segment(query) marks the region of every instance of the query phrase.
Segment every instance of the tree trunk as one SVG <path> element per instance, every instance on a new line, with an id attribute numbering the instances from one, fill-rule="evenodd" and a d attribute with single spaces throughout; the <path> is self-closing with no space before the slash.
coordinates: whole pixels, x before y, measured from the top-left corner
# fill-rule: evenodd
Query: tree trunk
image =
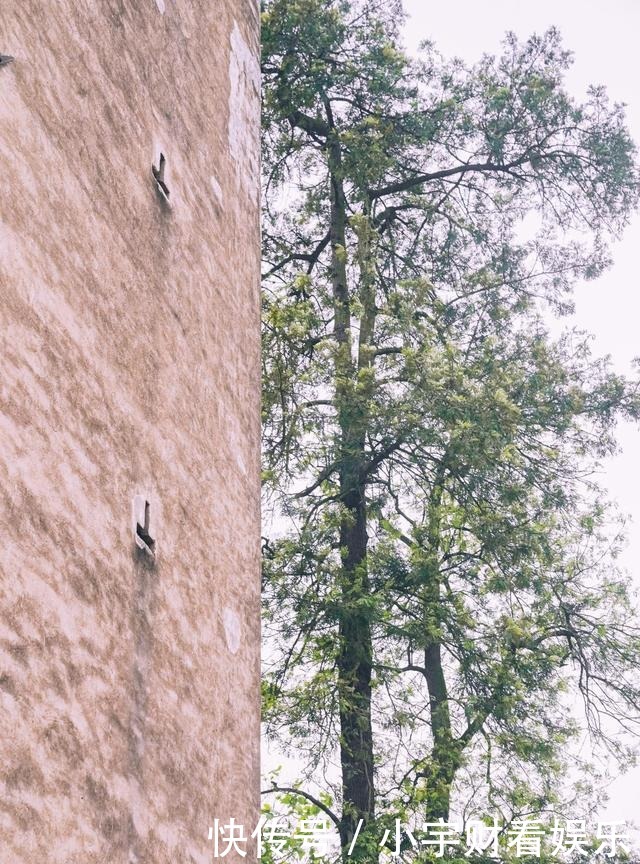
<path id="1" fill-rule="evenodd" d="M 340 741 L 343 795 L 343 843 L 349 843 L 355 832 L 359 820 L 370 821 L 374 814 L 375 795 L 373 769 L 374 765 L 371 712 L 372 647 L 369 614 L 359 601 L 367 597 L 369 590 L 366 562 L 367 540 L 364 488 L 349 488 L 351 484 L 345 476 L 345 493 L 342 501 L 348 512 L 341 523 L 340 540 L 344 554 L 341 578 L 341 603 L 339 628 L 338 687 L 339 691 L 341 736 Z"/>
<path id="2" fill-rule="evenodd" d="M 451 789 L 455 774 L 459 766 L 459 748 L 452 735 L 447 688 L 442 666 L 440 641 L 434 640 L 426 646 L 424 654 L 425 676 L 429 693 L 431 727 L 433 739 L 432 749 L 425 773 L 427 792 L 425 815 L 425 822 L 436 822 L 441 818 L 446 822 L 449 817 Z"/>
<path id="3" fill-rule="evenodd" d="M 424 675 L 428 690 L 432 739 L 432 748 L 424 773 L 427 789 L 425 816 L 426 822 L 435 822 L 439 819 L 448 820 L 450 807 L 451 787 L 460 763 L 460 745 L 453 739 L 446 681 L 442 661 L 441 616 L 441 582 L 438 559 L 440 544 L 440 514 L 446 469 L 444 461 L 440 466 L 434 481 L 429 503 L 427 549 L 423 570 L 423 587 L 422 591 L 424 638 Z"/>
<path id="4" fill-rule="evenodd" d="M 369 611 L 362 602 L 370 593 L 367 565 L 367 521 L 365 463 L 366 430 L 367 418 L 366 399 L 358 393 L 357 366 L 352 357 L 351 316 L 346 269 L 346 210 L 341 174 L 340 142 L 329 140 L 328 145 L 331 192 L 331 274 L 335 315 L 334 334 L 336 339 L 335 382 L 336 404 L 340 430 L 339 453 L 340 500 L 345 510 L 339 527 L 342 565 L 339 577 L 340 599 L 338 616 L 339 628 L 339 648 L 337 665 L 340 726 L 340 751 L 343 796 L 341 838 L 344 847 L 348 847 L 360 821 L 370 822 L 374 815 L 375 796 L 373 743 L 371 713 L 372 649 Z M 357 845 L 352 858 L 358 858 Z"/>

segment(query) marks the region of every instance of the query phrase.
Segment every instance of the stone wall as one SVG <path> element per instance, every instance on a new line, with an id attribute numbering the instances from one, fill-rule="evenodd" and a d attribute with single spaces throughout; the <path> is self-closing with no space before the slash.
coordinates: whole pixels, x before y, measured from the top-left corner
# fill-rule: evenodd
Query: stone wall
<path id="1" fill-rule="evenodd" d="M 0 53 L 16 57 L 0 71 L 0 858 L 3 864 L 202 864 L 214 860 L 208 829 L 216 817 L 255 826 L 258 811 L 259 633 L 259 219 L 258 164 L 259 129 L 258 6 L 247 0 L 3 0 L 0 10 Z M 155 558 L 135 544 L 137 507 L 148 503 Z M 163 153 L 168 200 L 151 172 Z"/>

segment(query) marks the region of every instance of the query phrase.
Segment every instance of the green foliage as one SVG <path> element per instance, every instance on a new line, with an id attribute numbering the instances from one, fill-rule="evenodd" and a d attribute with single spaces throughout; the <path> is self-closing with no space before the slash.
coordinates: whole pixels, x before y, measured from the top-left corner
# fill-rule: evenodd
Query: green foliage
<path id="1" fill-rule="evenodd" d="M 612 373 L 606 361 L 592 357 L 589 338 L 572 330 L 552 340 L 544 320 L 569 308 L 574 282 L 597 276 L 608 263 L 607 237 L 621 230 L 638 199 L 638 172 L 622 109 L 594 88 L 579 105 L 562 85 L 570 60 L 555 30 L 522 43 L 507 35 L 500 57 L 485 57 L 474 69 L 444 60 L 428 43 L 417 62 L 405 56 L 398 41 L 399 7 L 366 0 L 272 0 L 263 4 L 264 145 L 264 435 L 265 509 L 275 517 L 264 560 L 266 653 L 265 720 L 270 735 L 305 761 L 308 779 L 340 758 L 343 776 L 333 792 L 345 841 L 357 815 L 372 816 L 372 807 L 350 800 L 349 773 L 366 763 L 367 744 L 374 748 L 377 819 L 406 814 L 442 814 L 465 805 L 471 788 L 477 808 L 515 818 L 522 813 L 569 806 L 564 782 L 569 746 L 579 728 L 569 709 L 578 694 L 591 735 L 624 761 L 628 755 L 610 721 L 631 732 L 638 722 L 640 638 L 627 580 L 615 567 L 621 528 L 594 481 L 599 459 L 615 450 L 615 420 L 638 415 L 637 384 Z"/>

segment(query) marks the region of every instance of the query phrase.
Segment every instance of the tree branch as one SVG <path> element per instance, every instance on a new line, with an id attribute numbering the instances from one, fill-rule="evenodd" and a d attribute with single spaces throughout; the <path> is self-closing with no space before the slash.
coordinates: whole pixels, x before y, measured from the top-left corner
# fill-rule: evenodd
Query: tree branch
<path id="1" fill-rule="evenodd" d="M 309 801 L 325 813 L 334 823 L 339 830 L 341 827 L 341 822 L 337 815 L 326 805 L 313 795 L 295 787 L 283 787 L 273 784 L 272 788 L 261 790 L 261 795 L 269 794 L 278 792 L 294 794 L 304 798 Z"/>
<path id="2" fill-rule="evenodd" d="M 513 169 L 529 162 L 531 157 L 527 155 L 504 165 L 489 162 L 481 163 L 467 163 L 433 172 L 427 172 L 405 180 L 392 183 L 378 189 L 370 189 L 367 194 L 372 201 L 386 195 L 407 191 L 415 187 L 434 180 L 471 173 L 489 173 L 493 172 L 506 173 L 511 173 Z"/>

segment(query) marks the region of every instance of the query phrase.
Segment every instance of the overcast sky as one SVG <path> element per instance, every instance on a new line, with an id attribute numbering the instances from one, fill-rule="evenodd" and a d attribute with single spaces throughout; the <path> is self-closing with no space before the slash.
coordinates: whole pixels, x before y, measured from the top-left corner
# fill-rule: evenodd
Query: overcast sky
<path id="1" fill-rule="evenodd" d="M 416 49 L 421 40 L 430 39 L 445 56 L 456 56 L 471 64 L 486 52 L 498 52 L 505 32 L 510 30 L 523 38 L 555 26 L 560 30 L 567 48 L 574 52 L 574 65 L 568 76 L 567 85 L 576 96 L 583 96 L 589 84 L 604 84 L 612 99 L 626 104 L 629 125 L 636 141 L 640 144 L 640 53 L 637 45 L 640 35 L 640 0 L 537 0 L 531 4 L 515 0 L 457 0 L 447 3 L 434 3 L 427 0 L 405 0 L 405 8 L 410 17 L 404 33 L 408 49 Z M 598 280 L 578 287 L 574 323 L 595 335 L 594 351 L 611 356 L 614 367 L 621 372 L 629 372 L 631 360 L 640 354 L 638 280 L 640 261 L 640 215 L 635 217 L 623 237 L 613 248 L 614 267 Z M 640 505 L 638 459 L 640 432 L 630 424 L 619 427 L 619 439 L 623 452 L 605 464 L 601 482 L 632 520 L 624 563 L 640 586 Z M 603 818 L 640 820 L 640 767 L 613 781 L 610 791 L 610 804 Z"/>

